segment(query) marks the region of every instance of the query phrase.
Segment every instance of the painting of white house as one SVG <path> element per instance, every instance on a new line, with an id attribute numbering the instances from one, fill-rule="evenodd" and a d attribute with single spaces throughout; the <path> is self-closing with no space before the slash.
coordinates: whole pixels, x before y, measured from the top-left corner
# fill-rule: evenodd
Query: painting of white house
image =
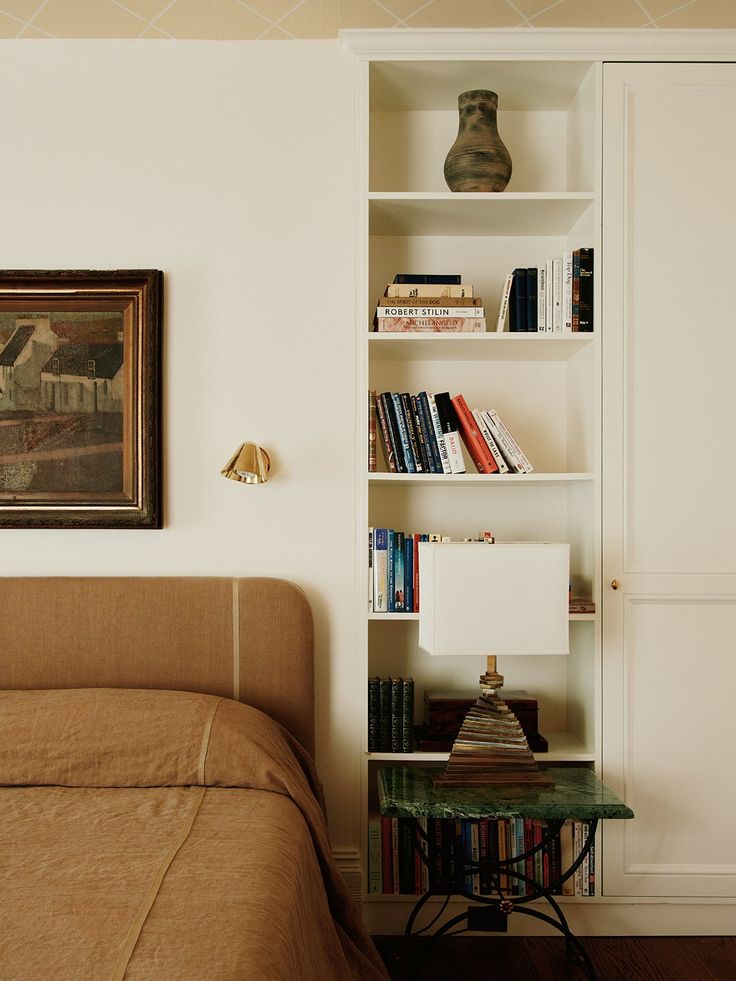
<path id="1" fill-rule="evenodd" d="M 123 489 L 124 345 L 122 312 L 46 312 L 39 314 L 0 311 L 0 493 L 62 496 L 81 492 L 118 495 Z"/>

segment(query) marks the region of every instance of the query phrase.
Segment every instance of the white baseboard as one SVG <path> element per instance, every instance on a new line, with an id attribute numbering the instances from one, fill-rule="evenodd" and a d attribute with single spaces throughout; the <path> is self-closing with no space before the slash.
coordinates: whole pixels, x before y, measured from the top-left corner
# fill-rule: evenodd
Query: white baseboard
<path id="1" fill-rule="evenodd" d="M 338 868 L 345 881 L 351 896 L 356 902 L 360 903 L 362 892 L 362 884 L 361 857 L 357 848 L 334 848 L 333 852 Z"/>

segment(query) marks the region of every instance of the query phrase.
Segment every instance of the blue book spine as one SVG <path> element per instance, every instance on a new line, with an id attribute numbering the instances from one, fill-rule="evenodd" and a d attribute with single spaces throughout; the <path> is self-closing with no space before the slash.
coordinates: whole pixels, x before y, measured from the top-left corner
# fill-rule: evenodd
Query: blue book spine
<path id="1" fill-rule="evenodd" d="M 405 589 L 404 572 L 405 550 L 405 538 L 404 533 L 400 531 L 396 531 L 394 545 L 394 611 L 398 613 L 405 612 Z"/>
<path id="2" fill-rule="evenodd" d="M 525 848 L 524 823 L 524 818 L 515 818 L 513 821 L 514 843 L 514 852 L 515 856 L 523 855 Z M 523 880 L 519 878 L 515 878 L 515 894 L 522 896 L 526 894 L 526 885 Z M 522 875 L 526 874 L 526 864 L 524 859 L 515 863 L 515 871 Z"/>
<path id="3" fill-rule="evenodd" d="M 538 271 L 536 267 L 528 267 L 526 271 L 527 289 L 527 304 L 526 327 L 526 331 L 537 331 L 538 327 Z"/>
<path id="4" fill-rule="evenodd" d="M 418 448 L 421 457 L 423 470 L 427 473 L 433 472 L 433 464 L 430 447 L 427 444 L 427 434 L 419 403 L 418 396 L 409 396 L 409 401 L 410 405 L 407 409 L 413 418 L 416 441 L 415 449 Z"/>
<path id="5" fill-rule="evenodd" d="M 427 447 L 427 452 L 431 462 L 431 472 L 436 473 L 443 473 L 443 469 L 434 428 L 432 421 L 427 392 L 423 391 L 418 394 L 417 398 L 417 402 L 420 415 L 420 419 L 425 435 L 425 443 Z"/>
<path id="6" fill-rule="evenodd" d="M 399 393 L 391 393 L 394 406 L 405 463 L 408 473 L 416 473 L 417 470 L 412 449 L 409 438 L 408 429 L 405 418 L 403 404 Z"/>
<path id="7" fill-rule="evenodd" d="M 395 532 L 391 529 L 387 529 L 387 536 L 388 553 L 387 558 L 387 584 L 388 612 L 395 612 L 394 585 L 394 577 L 395 571 L 394 560 Z"/>
<path id="8" fill-rule="evenodd" d="M 413 573 L 414 543 L 412 534 L 405 537 L 404 558 L 404 582 L 405 612 L 413 612 Z"/>
<path id="9" fill-rule="evenodd" d="M 399 434 L 398 423 L 395 416 L 392 394 L 388 392 L 380 394 L 379 399 L 383 408 L 383 412 L 386 422 L 389 438 L 389 442 L 395 459 L 397 472 L 406 473 L 406 466 Z"/>
<path id="10" fill-rule="evenodd" d="M 509 310 L 510 332 L 520 332 L 527 330 L 527 268 L 518 268 L 514 270 Z"/>
<path id="11" fill-rule="evenodd" d="M 469 819 L 462 820 L 462 833 L 463 849 L 466 868 L 468 873 L 464 878 L 466 891 L 471 894 L 473 893 L 473 875 L 469 865 L 472 861 L 472 825 Z"/>

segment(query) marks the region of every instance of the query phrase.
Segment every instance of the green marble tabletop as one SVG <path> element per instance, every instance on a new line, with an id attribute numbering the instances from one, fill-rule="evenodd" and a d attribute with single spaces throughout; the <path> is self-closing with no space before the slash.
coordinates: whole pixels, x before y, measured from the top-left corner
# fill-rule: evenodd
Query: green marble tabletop
<path id="1" fill-rule="evenodd" d="M 393 766 L 378 771 L 379 806 L 382 815 L 393 817 L 474 818 L 504 819 L 517 817 L 545 819 L 630 819 L 635 814 L 586 767 L 550 767 L 545 769 L 555 780 L 555 787 L 507 786 L 474 788 L 432 787 L 432 776 L 439 768 Z"/>

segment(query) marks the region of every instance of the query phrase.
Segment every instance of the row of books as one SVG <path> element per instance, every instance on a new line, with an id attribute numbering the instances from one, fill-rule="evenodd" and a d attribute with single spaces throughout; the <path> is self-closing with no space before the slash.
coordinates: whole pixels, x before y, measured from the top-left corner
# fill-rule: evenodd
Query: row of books
<path id="1" fill-rule="evenodd" d="M 430 887 L 440 893 L 459 878 L 463 878 L 466 891 L 478 895 L 498 895 L 499 889 L 506 896 L 525 896 L 537 891 L 533 883 L 539 883 L 548 888 L 579 856 L 588 838 L 588 822 L 568 820 L 545 848 L 511 866 L 509 871 L 502 871 L 495 882 L 488 867 L 494 861 L 502 861 L 521 854 L 543 841 L 544 822 L 525 818 L 464 820 L 430 818 L 408 819 L 371 815 L 368 823 L 369 893 L 423 895 Z M 594 845 L 574 874 L 552 892 L 557 895 L 595 896 Z M 534 882 L 528 882 L 511 873 L 515 872 Z M 417 835 L 417 823 L 422 831 Z"/>
<path id="2" fill-rule="evenodd" d="M 414 533 L 385 528 L 369 527 L 368 532 L 368 613 L 419 613 L 419 543 L 424 542 L 449 542 L 451 537 L 437 533 Z M 494 537 L 490 531 L 484 531 L 476 538 L 464 538 L 468 542 L 473 541 L 494 544 Z"/>
<path id="3" fill-rule="evenodd" d="M 371 677 L 368 681 L 368 752 L 396 752 L 411 753 L 413 749 L 414 703 L 414 682 L 412 678 L 389 678 Z"/>
<path id="4" fill-rule="evenodd" d="M 415 274 L 398 274 L 392 284 L 388 284 L 377 305 L 373 328 L 379 332 L 486 332 L 485 310 L 482 299 L 475 295 L 473 284 L 462 284 L 460 274 L 430 276 Z"/>
<path id="5" fill-rule="evenodd" d="M 498 333 L 504 331 L 508 313 L 509 332 L 568 333 L 593 331 L 594 248 L 578 248 L 546 261 L 542 266 L 516 267 L 505 279 L 495 328 Z M 486 332 L 486 311 L 482 299 L 476 295 L 473 284 L 462 284 L 460 274 L 397 274 L 393 283 L 387 285 L 377 305 L 373 325 L 377 332 Z"/>
<path id="6" fill-rule="evenodd" d="M 593 299 L 594 249 L 582 248 L 567 252 L 561 257 L 547 260 L 542 267 L 518 267 L 506 277 L 496 329 L 503 332 L 508 308 L 510 332 L 568 333 L 593 331 Z"/>
<path id="7" fill-rule="evenodd" d="M 465 445 L 477 472 L 485 474 L 532 473 L 533 466 L 495 409 L 470 409 L 462 394 L 451 395 L 447 392 L 433 394 L 423 391 L 417 394 L 389 392 L 378 393 L 372 390 L 369 394 L 369 423 L 368 456 L 369 473 L 377 471 L 377 455 L 376 444 L 380 442 L 387 471 L 395 473 L 461 474 L 467 472 L 461 442 Z"/>

